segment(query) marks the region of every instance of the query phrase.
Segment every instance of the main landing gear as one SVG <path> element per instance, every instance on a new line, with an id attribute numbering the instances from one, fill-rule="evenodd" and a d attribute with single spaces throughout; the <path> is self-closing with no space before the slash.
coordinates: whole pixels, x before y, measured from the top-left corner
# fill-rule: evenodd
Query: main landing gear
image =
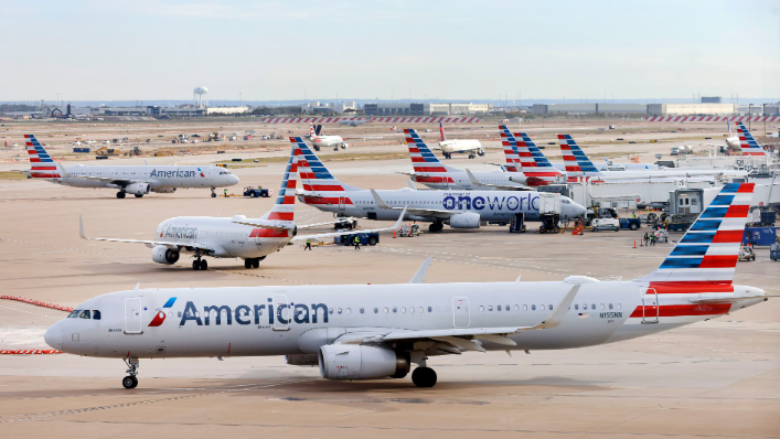
<path id="1" fill-rule="evenodd" d="M 116 196 L 118 199 L 124 199 L 126 195 L 127 194 L 123 191 L 121 191 L 117 193 Z"/>
<path id="2" fill-rule="evenodd" d="M 206 260 L 205 259 L 201 259 L 202 257 L 199 251 L 197 251 L 195 256 L 197 259 L 192 261 L 192 269 L 197 271 L 198 270 L 207 270 L 208 268 L 208 264 Z"/>
<path id="3" fill-rule="evenodd" d="M 217 195 L 215 191 L 215 187 L 212 187 L 211 190 L 211 197 L 216 199 Z"/>
<path id="4" fill-rule="evenodd" d="M 133 195 L 137 198 L 142 198 L 143 196 L 143 194 L 135 194 Z"/>
<path id="5" fill-rule="evenodd" d="M 260 258 L 249 258 L 245 259 L 245 268 L 249 269 L 256 268 L 254 269 L 259 268 L 260 262 L 264 257 Z"/>
<path id="6" fill-rule="evenodd" d="M 418 387 L 433 387 L 437 382 L 437 376 L 436 372 L 432 369 L 428 367 L 417 367 L 412 374 L 412 380 L 414 384 Z"/>
<path id="7" fill-rule="evenodd" d="M 124 360 L 128 367 L 128 370 L 126 371 L 129 375 L 123 378 L 122 383 L 123 387 L 127 389 L 132 389 L 137 387 L 138 383 L 137 374 L 138 374 L 139 362 L 138 358 L 132 358 L 128 359 L 124 359 Z"/>
<path id="8" fill-rule="evenodd" d="M 439 222 L 434 222 L 429 225 L 429 232 L 434 233 L 441 232 L 443 229 L 443 223 Z"/>

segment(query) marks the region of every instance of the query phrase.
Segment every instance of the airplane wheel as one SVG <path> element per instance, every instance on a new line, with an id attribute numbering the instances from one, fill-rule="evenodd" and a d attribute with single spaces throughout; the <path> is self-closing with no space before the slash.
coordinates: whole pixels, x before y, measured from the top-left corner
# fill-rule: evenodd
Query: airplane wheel
<path id="1" fill-rule="evenodd" d="M 137 198 L 142 198 L 143 196 L 143 194 L 135 194 L 133 195 Z"/>
<path id="2" fill-rule="evenodd" d="M 116 195 L 117 198 L 120 199 L 124 199 L 126 194 L 125 192 L 118 192 Z"/>
<path id="3" fill-rule="evenodd" d="M 195 260 L 193 260 L 192 265 L 192 269 L 198 271 L 196 270 L 200 270 L 200 265 L 199 261 Z"/>
<path id="4" fill-rule="evenodd" d="M 252 259 L 248 258 L 244 260 L 245 266 L 245 268 L 248 269 L 252 268 Z"/>
<path id="5" fill-rule="evenodd" d="M 260 259 L 258 258 L 254 258 L 252 261 L 252 268 L 256 268 L 255 269 L 259 268 L 260 263 Z"/>
<path id="6" fill-rule="evenodd" d="M 123 387 L 127 389 L 132 389 L 138 386 L 138 379 L 134 376 L 127 376 L 123 378 L 122 383 Z"/>
<path id="7" fill-rule="evenodd" d="M 427 367 L 417 367 L 412 374 L 412 380 L 414 384 L 418 387 L 433 387 L 437 382 L 437 376 L 436 372 L 432 369 Z"/>
<path id="8" fill-rule="evenodd" d="M 211 196 L 212 198 L 216 198 L 217 197 L 216 193 L 212 192 Z"/>
<path id="9" fill-rule="evenodd" d="M 203 270 L 207 270 L 208 268 L 208 264 L 206 260 L 205 259 L 200 261 L 200 269 Z"/>

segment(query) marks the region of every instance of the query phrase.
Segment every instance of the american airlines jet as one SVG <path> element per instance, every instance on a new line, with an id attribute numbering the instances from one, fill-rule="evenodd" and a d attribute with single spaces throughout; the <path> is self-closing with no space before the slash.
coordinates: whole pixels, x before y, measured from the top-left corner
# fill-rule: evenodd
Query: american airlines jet
<path id="1" fill-rule="evenodd" d="M 559 196 L 555 194 L 540 194 L 536 192 L 494 191 L 419 191 L 408 188 L 382 191 L 366 190 L 343 183 L 334 178 L 318 158 L 300 138 L 296 138 L 302 153 L 299 170 L 304 190 L 298 194 L 300 200 L 323 211 L 375 220 L 396 220 L 405 208 L 407 220 L 430 222 L 429 231 L 440 232 L 445 224 L 457 229 L 478 228 L 487 222 L 509 223 L 515 214 L 525 214 L 525 220 L 538 220 L 541 196 Z M 586 209 L 567 197 L 561 197 L 561 218 L 574 218 L 585 214 Z"/>
<path id="2" fill-rule="evenodd" d="M 476 154 L 483 157 L 486 153 L 480 142 L 475 139 L 457 139 L 447 140 L 442 123 L 440 121 L 440 141 L 437 148 L 441 149 L 443 154 L 446 159 L 452 159 L 452 154 L 459 153 L 469 153 L 469 159 L 475 158 Z"/>
<path id="3" fill-rule="evenodd" d="M 179 260 L 182 253 L 191 253 L 195 259 L 192 263 L 192 270 L 208 270 L 208 264 L 204 257 L 244 259 L 245 269 L 259 268 L 259 264 L 270 254 L 280 250 L 291 242 L 301 242 L 309 239 L 316 240 L 352 233 L 351 231 L 310 235 L 297 235 L 299 229 L 332 223 L 298 225 L 294 224 L 294 214 L 298 169 L 298 158 L 301 152 L 293 140 L 293 146 L 276 201 L 271 210 L 258 220 L 241 215 L 223 218 L 219 217 L 176 217 L 168 219 L 159 224 L 155 232 L 157 239 L 151 240 L 105 238 L 89 238 L 85 236 L 83 224 L 80 217 L 80 235 L 82 239 L 113 242 L 143 244 L 152 249 L 152 261 L 165 265 L 173 265 Z M 400 218 L 394 227 L 370 230 L 360 230 L 361 233 L 381 232 L 398 230 L 401 226 Z"/>
<path id="4" fill-rule="evenodd" d="M 215 188 L 235 185 L 239 182 L 239 178 L 226 169 L 213 166 L 158 166 L 154 165 L 138 166 L 86 166 L 78 165 L 66 167 L 55 162 L 33 135 L 25 135 L 27 150 L 31 164 L 31 169 L 23 172 L 32 178 L 40 179 L 67 186 L 90 188 L 108 188 L 117 190 L 117 198 L 125 198 L 126 194 L 132 194 L 139 199 L 150 192 L 163 193 L 172 193 L 181 188 L 211 188 L 211 197 L 216 197 Z"/>
<path id="5" fill-rule="evenodd" d="M 420 387 L 433 387 L 439 379 L 427 361 L 434 356 L 465 354 L 471 352 L 541 350 L 581 348 L 642 337 L 721 316 L 768 300 L 763 289 L 732 284 L 754 184 L 726 184 L 659 267 L 647 276 L 631 281 L 603 281 L 576 275 L 560 281 L 423 284 L 429 258 L 408 284 L 142 289 L 114 292 L 82 302 L 68 317 L 52 325 L 43 336 L 50 347 L 75 355 L 122 359 L 129 368 L 121 383 L 128 389 L 138 386 L 139 358 L 170 359 L 183 357 L 262 356 L 285 355 L 288 365 L 318 365 L 322 378 L 346 381 L 405 377 L 415 364 L 411 382 Z"/>
<path id="6" fill-rule="evenodd" d="M 744 156 L 767 157 L 767 153 L 757 142 L 742 121 L 737 122 L 737 130 L 738 134 L 737 139 Z"/>
<path id="7" fill-rule="evenodd" d="M 314 125 L 310 123 L 310 132 L 309 139 L 312 143 L 316 151 L 319 151 L 321 147 L 333 148 L 337 151 L 340 146 L 343 149 L 349 148 L 348 144 L 344 142 L 343 138 L 339 136 L 326 136 L 320 135 L 322 127 L 320 124 L 315 132 Z"/>

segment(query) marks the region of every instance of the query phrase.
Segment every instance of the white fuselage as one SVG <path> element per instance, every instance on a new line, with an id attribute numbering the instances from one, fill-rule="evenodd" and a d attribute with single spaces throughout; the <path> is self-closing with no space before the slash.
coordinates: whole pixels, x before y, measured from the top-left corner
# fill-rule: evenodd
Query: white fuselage
<path id="1" fill-rule="evenodd" d="M 148 358 L 288 355 L 317 352 L 321 346 L 334 343 L 345 333 L 385 333 L 395 330 L 411 331 L 503 327 L 531 327 L 539 324 L 555 310 L 571 288 L 571 282 L 543 282 L 303 286 L 286 286 L 186 289 L 143 289 L 118 292 L 97 297 L 80 304 L 76 309 L 101 311 L 101 320 L 70 318 L 55 323 L 45 334 L 45 341 L 55 349 L 78 355 L 119 358 Z M 553 329 L 525 331 L 509 336 L 517 346 L 482 342 L 485 350 L 524 350 L 577 348 L 626 340 L 713 318 L 763 301 L 763 292 L 755 288 L 736 286 L 734 293 L 718 293 L 719 297 L 730 299 L 741 294 L 752 297 L 732 303 L 726 302 L 719 305 L 701 305 L 690 303 L 700 294 L 647 294 L 647 284 L 635 281 L 602 282 L 592 281 L 582 285 L 562 323 Z"/>
<path id="2" fill-rule="evenodd" d="M 407 213 L 404 218 L 411 220 L 430 222 L 442 221 L 447 214 L 471 213 L 478 214 L 481 221 L 508 223 L 515 214 L 524 213 L 526 220 L 539 220 L 539 192 L 499 191 L 417 191 L 409 189 L 398 190 L 375 191 L 387 205 L 398 209 L 382 209 L 377 206 L 370 191 L 361 190 L 338 192 L 308 192 L 298 196 L 301 201 L 324 211 L 345 214 L 350 216 L 380 220 L 397 220 L 400 214 L 400 209 L 406 206 L 409 210 L 418 209 L 430 209 L 444 211 L 439 215 L 415 215 Z M 585 214 L 585 208 L 566 197 L 562 197 L 561 217 L 573 218 Z"/>
<path id="3" fill-rule="evenodd" d="M 438 144 L 442 151 L 447 154 L 454 153 L 463 153 L 472 151 L 483 150 L 481 143 L 477 140 L 473 139 L 454 139 L 452 140 L 444 140 Z"/>
<path id="4" fill-rule="evenodd" d="M 231 186 L 237 184 L 239 180 L 236 176 L 223 168 L 211 166 L 93 166 L 82 166 L 78 165 L 64 168 L 70 176 L 64 175 L 56 179 L 51 179 L 53 182 L 69 186 L 92 188 L 122 188 L 122 184 L 112 182 L 113 179 L 119 182 L 135 181 L 149 183 L 151 191 L 163 191 L 180 188 L 211 188 Z"/>
<path id="5" fill-rule="evenodd" d="M 344 142 L 343 138 L 339 136 L 314 136 L 309 139 L 313 145 L 320 147 L 334 147 L 341 146 Z"/>
<path id="6" fill-rule="evenodd" d="M 284 247 L 296 234 L 295 226 L 290 222 L 266 221 L 270 225 L 290 227 L 291 231 L 277 231 L 235 223 L 236 220 L 248 221 L 244 216 L 223 218 L 213 217 L 176 217 L 168 219 L 159 224 L 154 235 L 156 240 L 176 243 L 182 252 L 194 252 L 193 245 L 214 249 L 200 254 L 221 258 L 240 258 L 247 259 L 264 257 Z M 258 219 L 250 219 L 254 224 L 262 221 Z"/>
<path id="7" fill-rule="evenodd" d="M 417 172 L 409 177 L 414 181 L 423 184 L 429 188 L 441 190 L 475 190 L 486 191 L 507 190 L 504 189 L 481 185 L 477 185 L 473 184 L 466 171 L 458 172 L 449 171 L 445 173 L 433 173 Z M 523 183 L 526 178 L 517 173 L 494 171 L 490 172 L 471 172 L 479 183 L 496 185 L 511 186 L 521 188 L 526 187 Z"/>

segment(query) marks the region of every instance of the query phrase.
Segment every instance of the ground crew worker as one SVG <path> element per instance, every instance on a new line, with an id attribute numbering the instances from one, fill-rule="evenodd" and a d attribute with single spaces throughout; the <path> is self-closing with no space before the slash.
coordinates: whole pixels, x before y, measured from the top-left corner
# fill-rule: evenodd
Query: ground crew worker
<path id="1" fill-rule="evenodd" d="M 224 192 L 224 197 L 226 197 L 227 199 L 228 195 L 228 191 L 225 187 Z"/>
<path id="2" fill-rule="evenodd" d="M 637 218 L 635 211 L 633 214 L 632 212 L 632 218 L 635 219 Z"/>
<path id="3" fill-rule="evenodd" d="M 311 239 L 307 239 L 306 242 L 306 246 L 304 250 L 308 250 L 307 249 L 310 251 L 312 250 L 311 243 Z"/>
<path id="4" fill-rule="evenodd" d="M 355 250 L 360 250 L 360 240 L 358 236 L 355 236 L 354 241 L 354 246 Z"/>
<path id="5" fill-rule="evenodd" d="M 651 233 L 650 236 L 650 243 L 653 247 L 655 244 L 656 237 L 654 233 Z"/>
<path id="6" fill-rule="evenodd" d="M 647 231 L 644 235 L 643 239 L 644 241 L 644 245 L 647 246 L 648 244 L 649 236 L 648 238 L 648 234 Z"/>

